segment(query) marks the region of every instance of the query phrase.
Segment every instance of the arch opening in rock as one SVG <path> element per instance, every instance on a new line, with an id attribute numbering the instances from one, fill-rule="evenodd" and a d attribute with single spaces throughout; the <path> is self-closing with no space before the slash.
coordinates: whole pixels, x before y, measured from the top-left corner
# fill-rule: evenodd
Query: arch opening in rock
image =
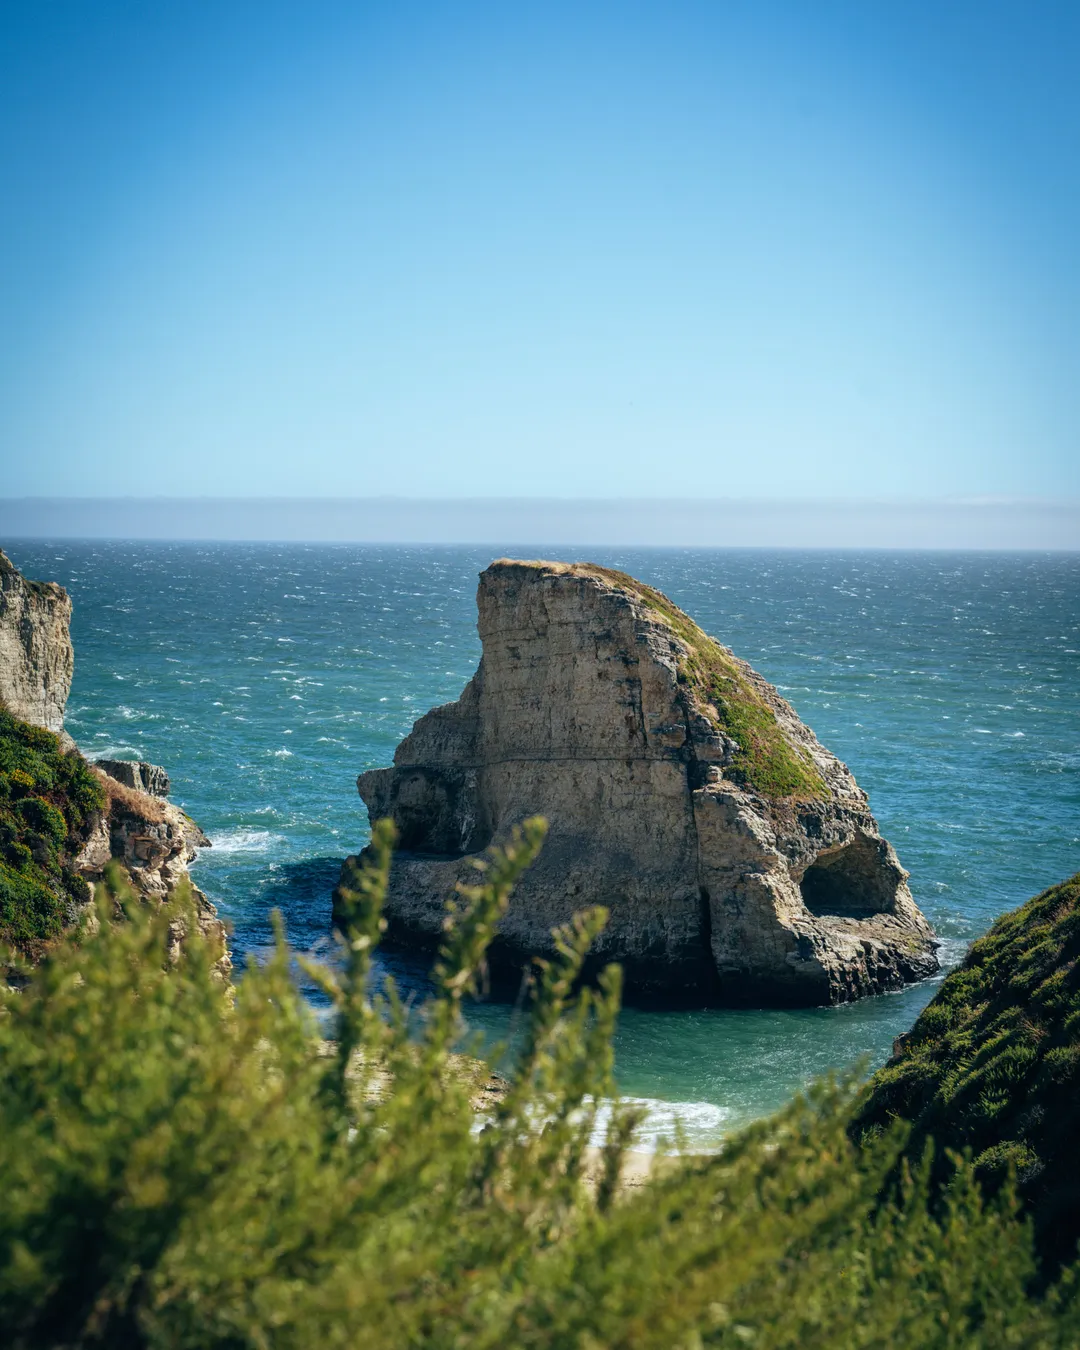
<path id="1" fill-rule="evenodd" d="M 803 901 L 810 912 L 818 917 L 835 916 L 862 918 L 893 910 L 898 885 L 904 877 L 898 868 L 890 865 L 880 841 L 857 836 L 854 841 L 834 851 L 821 854 L 804 872 L 800 884 Z"/>

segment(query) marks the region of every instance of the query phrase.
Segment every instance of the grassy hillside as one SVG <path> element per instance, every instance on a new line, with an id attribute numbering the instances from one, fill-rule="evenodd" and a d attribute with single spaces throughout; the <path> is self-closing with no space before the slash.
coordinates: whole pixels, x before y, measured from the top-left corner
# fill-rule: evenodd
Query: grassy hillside
<path id="1" fill-rule="evenodd" d="M 89 894 L 86 882 L 70 867 L 91 813 L 105 804 L 100 782 L 78 751 L 62 752 L 56 735 L 16 719 L 0 705 L 0 941 L 29 956 L 37 954 L 48 940 L 57 936 Z"/>
<path id="2" fill-rule="evenodd" d="M 978 1179 L 992 1193 L 1014 1171 L 1020 1196 L 1034 1223 L 1039 1249 L 1051 1263 L 1074 1258 L 1080 1229 L 1080 873 L 1001 918 L 984 938 L 975 943 L 963 965 L 949 976 L 886 1066 L 875 1076 L 855 1122 L 864 1138 L 898 1118 L 913 1123 L 906 1156 L 915 1159 L 931 1136 L 937 1145 L 936 1174 L 945 1177 L 951 1168 L 943 1150 L 970 1150 Z"/>

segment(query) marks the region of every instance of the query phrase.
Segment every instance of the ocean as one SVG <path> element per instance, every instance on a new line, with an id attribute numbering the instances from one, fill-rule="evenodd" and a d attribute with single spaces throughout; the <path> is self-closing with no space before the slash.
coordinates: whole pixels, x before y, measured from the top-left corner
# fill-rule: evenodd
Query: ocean
<path id="1" fill-rule="evenodd" d="M 458 696 L 480 657 L 474 602 L 477 573 L 496 556 L 550 556 L 618 567 L 660 589 L 773 682 L 830 749 L 850 765 L 911 878 L 912 893 L 939 933 L 945 965 L 954 965 L 997 915 L 1080 868 L 1080 554 L 1044 554 L 602 549 L 92 542 L 12 542 L 11 559 L 31 578 L 60 581 L 73 595 L 76 668 L 66 725 L 88 756 L 139 757 L 168 767 L 176 800 L 214 841 L 193 866 L 194 876 L 232 926 L 237 966 L 267 951 L 271 908 L 281 909 L 295 949 L 331 954 L 330 898 L 341 860 L 366 842 L 367 818 L 354 786 L 358 772 L 390 763 L 395 746 L 422 712 Z M 690 1147 L 707 1148 L 733 1128 L 775 1109 L 816 1075 L 882 1062 L 940 983 L 935 980 L 835 1010 L 623 1011 L 617 1035 L 616 1070 L 621 1091 L 651 1108 L 640 1145 L 648 1147 L 679 1123 Z M 470 1023 L 489 1040 L 506 1035 L 512 1014 L 504 1004 L 471 1007 Z M 424 993 L 424 967 L 409 956 L 389 955 L 382 961 L 408 992 Z"/>

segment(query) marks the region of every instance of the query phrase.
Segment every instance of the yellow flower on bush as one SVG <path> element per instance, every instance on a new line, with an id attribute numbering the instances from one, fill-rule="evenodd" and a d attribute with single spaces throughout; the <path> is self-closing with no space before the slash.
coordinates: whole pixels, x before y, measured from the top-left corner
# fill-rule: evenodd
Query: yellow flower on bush
<path id="1" fill-rule="evenodd" d="M 10 773 L 10 779 L 13 784 L 25 789 L 31 789 L 34 785 L 34 777 L 21 769 L 16 769 Z"/>

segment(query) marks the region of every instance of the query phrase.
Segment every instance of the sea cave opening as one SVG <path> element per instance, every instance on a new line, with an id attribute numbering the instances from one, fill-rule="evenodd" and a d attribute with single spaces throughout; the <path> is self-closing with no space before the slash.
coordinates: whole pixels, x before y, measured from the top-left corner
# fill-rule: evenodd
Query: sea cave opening
<path id="1" fill-rule="evenodd" d="M 831 852 L 823 853 L 806 869 L 800 883 L 803 900 L 808 910 L 818 916 L 839 916 L 853 918 L 865 918 L 892 908 L 896 891 L 896 881 L 882 856 L 879 842 L 859 837 L 851 843 Z"/>

